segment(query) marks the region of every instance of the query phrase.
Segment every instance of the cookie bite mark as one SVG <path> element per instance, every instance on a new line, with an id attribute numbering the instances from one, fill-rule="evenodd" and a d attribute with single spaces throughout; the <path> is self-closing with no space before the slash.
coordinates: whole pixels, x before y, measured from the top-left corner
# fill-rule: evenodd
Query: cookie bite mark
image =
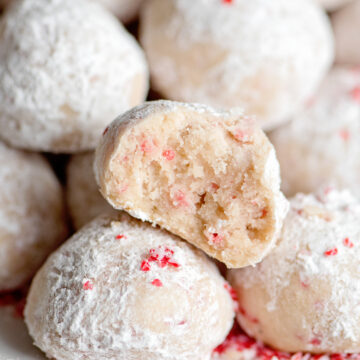
<path id="1" fill-rule="evenodd" d="M 224 263 L 229 267 L 240 267 L 259 262 L 272 247 L 287 209 L 287 203 L 279 189 L 278 164 L 271 144 L 256 123 L 242 113 L 220 112 L 206 106 L 165 101 L 158 101 L 144 104 L 126 113 L 111 125 L 109 133 L 104 136 L 97 151 L 96 169 L 98 183 L 105 198 L 117 209 L 124 209 L 134 216 L 161 226 L 188 241 Z M 126 154 L 130 155 L 127 164 L 115 160 Z M 126 191 L 119 191 L 120 184 L 128 184 Z"/>

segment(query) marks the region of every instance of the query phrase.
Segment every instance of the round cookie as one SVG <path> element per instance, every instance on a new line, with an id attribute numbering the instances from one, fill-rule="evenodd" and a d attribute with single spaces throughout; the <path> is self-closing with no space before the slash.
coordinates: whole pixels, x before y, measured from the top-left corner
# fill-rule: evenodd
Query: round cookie
<path id="1" fill-rule="evenodd" d="M 329 11 L 333 11 L 346 4 L 354 0 L 317 0 L 317 2 L 327 10 Z"/>
<path id="2" fill-rule="evenodd" d="M 0 54 L 0 136 L 9 143 L 20 148 L 53 152 L 71 153 L 95 148 L 102 131 L 118 114 L 143 101 L 148 90 L 148 72 L 143 52 L 133 38 L 122 26 L 116 18 L 100 5 L 87 0 L 16 0 L 6 11 L 1 21 Z"/>
<path id="3" fill-rule="evenodd" d="M 206 106 L 165 101 L 153 101 L 136 107 L 114 121 L 106 131 L 97 149 L 94 170 L 101 192 L 114 208 L 125 210 L 135 217 L 161 226 L 205 251 L 209 255 L 223 262 L 229 267 L 240 267 L 258 262 L 271 250 L 287 210 L 287 202 L 280 191 L 279 169 L 274 150 L 264 133 L 254 121 L 238 111 L 228 112 L 218 111 Z"/>
<path id="4" fill-rule="evenodd" d="M 95 179 L 93 171 L 94 154 L 92 153 L 79 154 L 72 156 L 68 164 L 67 169 L 66 198 L 71 219 L 76 231 L 99 215 L 105 213 L 110 214 L 118 212 L 109 205 L 99 192 Z"/>
<path id="5" fill-rule="evenodd" d="M 315 90 L 333 61 L 333 37 L 329 22 L 323 10 L 312 0 L 251 0 L 147 0 L 140 17 L 140 38 L 148 57 L 154 88 L 170 99 L 191 102 L 198 102 L 224 108 L 241 107 L 248 113 L 256 115 L 263 128 L 270 129 L 287 120 Z"/>
<path id="6" fill-rule="evenodd" d="M 117 16 L 118 16 L 121 21 L 126 23 L 134 19 L 137 15 L 141 5 L 144 0 L 94 0 L 101 3 L 111 11 Z"/>
<path id="7" fill-rule="evenodd" d="M 332 183 L 339 188 L 350 188 L 355 195 L 360 196 L 360 98 L 360 71 L 355 69 L 338 67 L 332 70 L 325 80 L 318 93 L 311 101 L 306 109 L 295 116 L 292 122 L 272 132 L 270 138 L 275 147 L 281 170 L 282 188 L 287 196 L 291 196 L 299 192 L 311 193 L 324 184 Z"/>
<path id="8" fill-rule="evenodd" d="M 360 0 L 356 0 L 351 2 L 332 16 L 332 22 L 334 31 L 336 48 L 336 62 L 340 64 L 360 65 L 360 43 L 358 35 L 360 31 Z"/>
<path id="9" fill-rule="evenodd" d="M 59 245 L 65 238 L 67 234 L 64 216 L 64 206 L 62 190 L 60 185 L 48 163 L 39 155 L 26 153 L 9 148 L 0 142 L 0 265 L 0 291 L 17 288 L 30 279 L 51 251 Z"/>
<path id="10" fill-rule="evenodd" d="M 231 271 L 229 275 L 229 280 L 238 296 L 239 308 L 237 319 L 246 332 L 257 339 L 277 349 L 291 352 L 306 351 L 314 353 L 356 353 L 360 351 L 360 309 L 358 305 L 360 301 L 360 275 L 359 271 L 360 242 L 360 203 L 347 191 L 340 192 L 333 189 L 326 188 L 313 195 L 299 194 L 291 200 L 291 209 L 284 223 L 277 247 L 263 262 L 255 267 Z"/>
<path id="11" fill-rule="evenodd" d="M 219 273 L 216 267 L 204 254 L 172 235 L 131 218 L 124 213 L 117 217 L 103 216 L 96 219 L 77 233 L 57 251 L 51 255 L 34 279 L 28 296 L 25 311 L 25 320 L 36 345 L 44 351 L 49 358 L 53 357 L 59 360 L 85 358 L 91 360 L 105 359 L 192 360 L 209 360 L 213 349 L 224 340 L 232 325 L 234 313 L 232 300 L 228 290 L 228 285 Z"/>

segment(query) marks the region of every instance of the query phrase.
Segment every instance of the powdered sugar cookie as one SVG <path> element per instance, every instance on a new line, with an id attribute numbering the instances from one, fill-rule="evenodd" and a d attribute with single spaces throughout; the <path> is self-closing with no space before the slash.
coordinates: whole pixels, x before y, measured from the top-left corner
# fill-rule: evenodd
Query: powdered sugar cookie
<path id="1" fill-rule="evenodd" d="M 102 213 L 115 214 L 117 211 L 110 206 L 102 196 L 99 191 L 94 176 L 93 169 L 94 153 L 86 153 L 72 156 L 67 167 L 67 175 L 66 194 L 67 202 L 71 218 L 75 229 L 79 229 L 86 224 Z"/>
<path id="2" fill-rule="evenodd" d="M 360 31 L 360 0 L 354 0 L 342 9 L 335 13 L 332 18 L 333 26 L 335 35 L 336 53 L 336 61 L 340 64 L 345 64 L 360 65 L 360 44 L 358 35 Z"/>
<path id="3" fill-rule="evenodd" d="M 64 207 L 62 190 L 48 163 L 39 155 L 25 153 L 9 148 L 0 142 L 0 265 L 0 291 L 7 290 L 19 287 L 31 277 L 40 266 L 47 256 L 66 236 L 66 226 L 64 218 Z"/>
<path id="4" fill-rule="evenodd" d="M 4 15 L 1 24 L 2 29 L 0 45 L 0 117 L 1 137 L 16 147 L 54 152 L 75 152 L 94 148 L 103 129 L 118 114 L 143 101 L 146 95 L 148 85 L 147 68 L 143 54 L 136 42 L 124 29 L 117 19 L 98 4 L 84 0 L 18 0 L 13 2 Z"/>
<path id="5" fill-rule="evenodd" d="M 154 87 L 168 98 L 175 100 L 204 103 L 209 105 L 228 108 L 241 106 L 249 113 L 256 115 L 264 128 L 269 129 L 288 119 L 314 91 L 332 63 L 333 55 L 333 41 L 331 29 L 327 17 L 321 8 L 312 0 L 252 0 L 149 0 L 144 3 L 144 9 L 141 16 L 141 40 L 148 57 L 153 80 Z"/>
<path id="6" fill-rule="evenodd" d="M 342 6 L 354 0 L 317 0 L 319 4 L 323 6 L 326 10 L 332 11 L 337 9 Z"/>
<path id="7" fill-rule="evenodd" d="M 339 188 L 350 188 L 354 194 L 360 197 L 359 183 L 360 179 L 360 72 L 354 69 L 337 67 L 330 72 L 319 91 L 307 108 L 296 116 L 291 123 L 274 131 L 270 136 L 271 140 L 275 147 L 280 164 L 283 190 L 289 197 L 299 192 L 314 192 L 321 184 L 333 183 Z"/>
<path id="8" fill-rule="evenodd" d="M 227 289 L 228 285 L 220 275 L 216 267 L 204 254 L 170 234 L 122 214 L 117 217 L 102 216 L 87 225 L 49 258 L 32 283 L 25 310 L 25 317 L 29 330 L 37 345 L 49 356 L 58 360 L 73 359 L 97 359 L 200 360 L 209 359 L 213 348 L 223 341 L 232 325 L 234 313 L 232 299 Z"/>
<path id="9" fill-rule="evenodd" d="M 278 165 L 273 148 L 261 129 L 249 118 L 239 112 L 223 112 L 201 105 L 162 101 L 154 101 L 134 108 L 114 121 L 106 131 L 97 149 L 95 164 L 95 171 L 102 195 L 116 208 L 125 210 L 135 217 L 157 224 L 180 236 L 230 267 L 240 267 L 260 261 L 271 248 L 287 210 L 287 203 L 280 191 Z"/>
<path id="10" fill-rule="evenodd" d="M 128 22 L 134 19 L 138 13 L 140 7 L 143 1 L 144 0 L 94 0 L 101 3 L 105 6 L 116 15 L 120 18 L 120 20 L 124 22 Z"/>
<path id="11" fill-rule="evenodd" d="M 359 271 L 360 241 L 360 228 L 359 223 L 360 203 L 347 191 L 340 192 L 332 189 L 323 189 L 315 195 L 306 195 L 300 194 L 291 200 L 291 209 L 284 223 L 278 246 L 263 262 L 255 267 L 231 271 L 229 278 L 238 296 L 239 304 L 238 320 L 247 333 L 277 349 L 294 352 L 301 351 L 336 353 L 340 352 L 355 353 L 360 351 L 360 309 L 358 305 L 360 301 L 360 275 Z"/>

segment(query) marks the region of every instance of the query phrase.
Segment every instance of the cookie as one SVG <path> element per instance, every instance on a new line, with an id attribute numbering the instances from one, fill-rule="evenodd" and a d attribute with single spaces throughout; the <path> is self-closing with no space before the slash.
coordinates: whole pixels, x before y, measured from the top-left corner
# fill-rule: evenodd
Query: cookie
<path id="1" fill-rule="evenodd" d="M 240 112 L 217 111 L 207 106 L 166 101 L 153 101 L 136 107 L 114 121 L 105 131 L 96 152 L 95 173 L 101 192 L 114 208 L 125 210 L 135 217 L 161 226 L 205 251 L 209 255 L 223 262 L 229 267 L 241 267 L 258 262 L 271 250 L 287 209 L 287 202 L 280 191 L 279 169 L 274 150 L 268 139 L 255 121 Z"/>
<path id="2" fill-rule="evenodd" d="M 152 227 L 148 224 L 137 221 L 124 214 L 114 217 L 104 216 L 96 219 L 77 233 L 48 259 L 33 281 L 27 300 L 25 311 L 25 320 L 36 345 L 45 352 L 47 356 L 58 360 L 77 359 L 96 360 L 100 359 L 197 360 L 209 360 L 214 347 L 223 341 L 232 325 L 234 313 L 232 300 L 226 283 L 213 263 L 202 253 L 186 243 L 164 231 Z"/>

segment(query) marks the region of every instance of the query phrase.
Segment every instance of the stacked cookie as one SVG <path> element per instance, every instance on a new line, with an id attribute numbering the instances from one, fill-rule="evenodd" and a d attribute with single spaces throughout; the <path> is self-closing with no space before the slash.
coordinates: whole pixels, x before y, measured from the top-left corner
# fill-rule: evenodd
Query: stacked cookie
<path id="1" fill-rule="evenodd" d="M 2 265 L 0 280 L 0 317 L 14 329 L 23 326 L 23 321 L 9 317 L 9 303 L 15 300 L 17 311 L 26 303 L 22 296 L 31 280 L 24 313 L 26 326 L 33 343 L 50 359 L 240 360 L 309 358 L 314 354 L 353 353 L 343 357 L 354 358 L 360 349 L 357 260 L 360 235 L 359 170 L 360 79 L 358 70 L 344 65 L 359 62 L 346 41 L 358 41 L 354 35 L 344 41 L 345 19 L 356 16 L 357 1 L 323 1 L 305 0 L 196 0 L 98 1 L 94 0 L 10 0 L 7 4 L 0 23 L 0 183 L 0 242 Z M 140 8 L 139 43 L 121 24 L 134 18 Z M 20 345 L 11 348 L 2 340 L 0 320 L 0 357 L 21 357 Z M 44 358 L 25 339 L 21 340 L 28 360 Z M 325 10 L 339 9 L 333 16 L 333 29 Z M 146 103 L 150 73 L 153 92 Z M 339 64 L 331 69 L 336 54 Z M 128 27 L 137 34 L 136 24 Z"/>

